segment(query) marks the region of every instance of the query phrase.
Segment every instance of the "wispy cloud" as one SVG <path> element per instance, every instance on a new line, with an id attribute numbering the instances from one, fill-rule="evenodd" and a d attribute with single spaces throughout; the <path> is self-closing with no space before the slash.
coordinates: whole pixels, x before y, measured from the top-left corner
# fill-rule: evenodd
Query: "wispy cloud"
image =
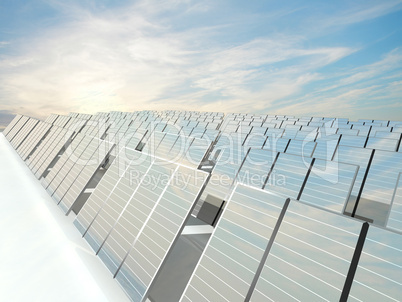
<path id="1" fill-rule="evenodd" d="M 5 47 L 11 43 L 8 41 L 0 41 L 0 48 Z"/>

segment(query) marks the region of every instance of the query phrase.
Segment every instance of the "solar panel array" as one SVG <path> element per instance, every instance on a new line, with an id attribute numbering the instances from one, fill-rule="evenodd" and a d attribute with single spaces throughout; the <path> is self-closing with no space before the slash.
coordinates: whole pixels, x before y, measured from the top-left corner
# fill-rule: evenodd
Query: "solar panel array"
<path id="1" fill-rule="evenodd" d="M 234 191 L 185 290 L 180 301 L 332 301 L 336 300 L 345 301 L 399 301 L 401 292 L 402 272 L 401 260 L 402 244 L 400 235 L 348 217 L 319 209 L 295 200 L 285 199 L 278 195 L 248 186 L 239 184 Z"/>
<path id="2" fill-rule="evenodd" d="M 76 213 L 75 226 L 133 301 L 155 300 L 158 292 L 165 292 L 164 301 L 178 301 L 249 301 L 316 300 L 397 301 L 402 295 L 402 265 L 401 261 L 402 207 L 402 122 L 371 120 L 350 121 L 346 119 L 243 114 L 226 114 L 213 112 L 149 111 L 125 112 L 112 111 L 93 114 L 71 113 L 67 115 L 52 114 L 44 121 L 18 114 L 5 129 L 3 134 L 66 215 Z M 176 259 L 175 244 L 181 240 L 191 242 L 188 253 L 197 253 L 198 257 Z M 180 266 L 185 276 L 181 278 L 167 278 Z"/>

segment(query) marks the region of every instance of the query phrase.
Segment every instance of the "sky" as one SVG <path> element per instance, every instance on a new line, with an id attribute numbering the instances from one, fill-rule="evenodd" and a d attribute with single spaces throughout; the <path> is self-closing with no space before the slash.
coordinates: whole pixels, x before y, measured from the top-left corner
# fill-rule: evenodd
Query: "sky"
<path id="1" fill-rule="evenodd" d="M 74 112 L 93 114 L 100 111 L 175 110 L 213 111 L 324 117 L 346 117 L 352 120 L 365 119 L 402 120 L 402 0 L 293 1 L 181 0 L 157 1 L 95 0 L 0 0 L 0 120 L 11 114 L 19 113 L 43 119 L 52 113 L 63 114 Z"/>

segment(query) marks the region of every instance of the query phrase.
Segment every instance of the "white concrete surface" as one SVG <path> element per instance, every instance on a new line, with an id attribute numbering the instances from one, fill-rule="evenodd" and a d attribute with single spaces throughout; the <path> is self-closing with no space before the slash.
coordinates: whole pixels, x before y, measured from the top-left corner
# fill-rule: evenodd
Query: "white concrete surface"
<path id="1" fill-rule="evenodd" d="M 0 300 L 13 302 L 26 301 L 54 302 L 59 301 L 77 302 L 82 301 L 111 301 L 124 302 L 129 300 L 107 269 L 86 243 L 72 223 L 74 219 L 73 213 L 66 217 L 51 198 L 8 142 L 2 133 L 0 134 Z"/>

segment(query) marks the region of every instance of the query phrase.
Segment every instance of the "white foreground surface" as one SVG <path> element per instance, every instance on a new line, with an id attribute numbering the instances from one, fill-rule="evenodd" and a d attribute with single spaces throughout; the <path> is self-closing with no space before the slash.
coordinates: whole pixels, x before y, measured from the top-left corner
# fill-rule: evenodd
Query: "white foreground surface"
<path id="1" fill-rule="evenodd" d="M 76 302 L 81 301 L 112 301 L 123 302 L 129 300 L 111 274 L 90 248 L 73 225 L 74 215 L 65 216 L 22 160 L 11 146 L 2 133 L 0 134 L 0 301 L 47 301 L 51 302 L 60 301 Z"/>

